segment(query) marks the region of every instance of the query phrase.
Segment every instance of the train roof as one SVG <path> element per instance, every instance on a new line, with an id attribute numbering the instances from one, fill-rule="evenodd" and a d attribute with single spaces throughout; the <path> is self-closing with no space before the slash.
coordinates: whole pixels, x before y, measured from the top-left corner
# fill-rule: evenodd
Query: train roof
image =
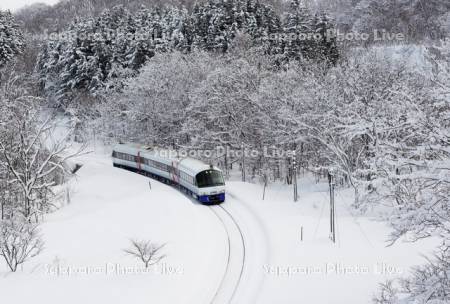
<path id="1" fill-rule="evenodd" d="M 211 169 L 222 171 L 218 168 L 210 165 L 200 160 L 188 157 L 178 157 L 178 153 L 173 150 L 161 149 L 156 147 L 152 147 L 144 145 L 136 144 L 130 143 L 132 144 L 120 144 L 115 146 L 114 151 L 131 154 L 137 156 L 140 151 L 141 156 L 155 160 L 157 160 L 168 165 L 172 165 L 174 161 L 178 164 L 178 168 L 194 176 L 203 171 Z"/>
<path id="2" fill-rule="evenodd" d="M 220 170 L 219 168 L 209 165 L 197 159 L 191 158 L 187 158 L 179 159 L 179 164 L 180 170 L 182 166 L 184 169 L 194 171 L 195 173 L 196 174 L 202 171 L 209 170 L 209 169 Z"/>
<path id="3" fill-rule="evenodd" d="M 122 143 L 115 145 L 113 149 L 115 151 L 126 153 L 135 154 L 137 155 L 138 152 L 150 152 L 155 151 L 153 147 L 145 145 L 136 144 L 132 143 L 129 143 L 125 144 Z"/>
<path id="4" fill-rule="evenodd" d="M 176 151 L 173 151 L 165 149 L 161 149 L 156 147 L 152 147 L 144 145 L 134 144 L 119 144 L 114 147 L 114 151 L 125 153 L 136 156 L 140 153 L 141 156 L 147 158 L 158 161 L 165 164 L 170 165 L 174 162 L 178 162 L 180 159 L 175 156 L 177 155 Z"/>

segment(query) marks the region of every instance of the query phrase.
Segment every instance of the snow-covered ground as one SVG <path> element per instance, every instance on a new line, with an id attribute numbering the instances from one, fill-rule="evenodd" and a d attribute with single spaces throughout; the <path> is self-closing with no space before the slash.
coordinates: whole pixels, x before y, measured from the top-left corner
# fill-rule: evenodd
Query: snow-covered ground
<path id="1" fill-rule="evenodd" d="M 44 252 L 30 261 L 19 271 L 13 274 L 7 272 L 5 265 L 0 264 L 0 291 L 2 303 L 122 303 L 210 303 L 221 281 L 227 257 L 227 237 L 223 225 L 208 207 L 197 204 L 173 188 L 152 180 L 150 189 L 148 178 L 112 167 L 109 155 L 98 152 L 79 157 L 78 161 L 84 164 L 72 186 L 71 203 L 46 218 L 41 230 L 47 245 Z M 227 202 L 223 205 L 234 217 L 242 230 L 245 240 L 245 270 L 235 298 L 235 303 L 339 303 L 352 304 L 370 303 L 378 283 L 408 271 L 409 267 L 423 262 L 422 254 L 429 254 L 435 246 L 431 239 L 416 244 L 400 243 L 387 248 L 385 240 L 390 230 L 386 225 L 368 218 L 352 215 L 348 207 L 352 199 L 349 191 L 338 191 L 336 199 L 337 213 L 338 242 L 334 244 L 329 240 L 328 197 L 327 185 L 304 177 L 300 181 L 300 202 L 292 202 L 291 189 L 285 185 L 270 185 L 262 201 L 262 186 L 240 182 L 227 182 Z M 136 260 L 124 253 L 131 238 L 151 240 L 158 243 L 167 243 L 164 252 L 168 256 L 159 264 L 146 272 Z"/>
<path id="2" fill-rule="evenodd" d="M 329 202 L 328 189 L 326 183 L 316 184 L 309 178 L 300 180 L 300 201 L 293 203 L 291 188 L 283 185 L 273 186 L 266 191 L 266 199 L 262 200 L 263 188 L 258 185 L 244 185 L 239 182 L 228 182 L 229 194 L 233 196 L 236 210 L 243 207 L 260 219 L 268 239 L 268 263 L 263 265 L 260 270 L 264 282 L 259 294 L 257 303 L 356 303 L 370 303 L 379 283 L 391 278 L 408 273 L 409 267 L 425 262 L 421 254 L 429 254 L 436 244 L 432 239 L 415 244 L 401 243 L 386 248 L 386 240 L 389 230 L 386 225 L 369 218 L 352 215 L 348 206 L 352 203 L 352 197 L 349 191 L 338 191 L 336 197 L 337 219 L 337 243 L 333 244 L 329 238 Z M 303 242 L 300 234 L 303 226 Z"/>
<path id="3" fill-rule="evenodd" d="M 125 171 L 113 168 L 109 157 L 90 154 L 78 160 L 84 164 L 75 183 L 70 205 L 47 217 L 41 231 L 47 245 L 43 253 L 26 264 L 22 271 L 15 274 L 6 274 L 6 268 L 1 264 L 0 286 L 2 303 L 93 303 L 195 303 L 207 301 L 215 290 L 213 284 L 219 284 L 222 269 L 215 265 L 222 265 L 224 257 L 223 229 L 207 209 L 195 204 L 170 187 L 153 181 L 151 191 L 147 178 Z M 164 252 L 168 257 L 150 272 L 143 273 L 143 267 L 122 250 L 128 248 L 130 238 L 150 240 L 159 243 L 167 243 Z"/>

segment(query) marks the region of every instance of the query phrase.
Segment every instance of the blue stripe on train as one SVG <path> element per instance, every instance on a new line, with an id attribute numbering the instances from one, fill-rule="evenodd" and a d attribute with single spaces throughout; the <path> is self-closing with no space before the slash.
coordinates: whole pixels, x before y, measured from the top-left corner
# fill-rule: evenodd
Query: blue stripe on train
<path id="1" fill-rule="evenodd" d="M 202 203 L 220 202 L 224 202 L 225 200 L 225 193 L 220 193 L 222 194 L 212 195 L 208 195 L 198 196 L 198 200 Z"/>

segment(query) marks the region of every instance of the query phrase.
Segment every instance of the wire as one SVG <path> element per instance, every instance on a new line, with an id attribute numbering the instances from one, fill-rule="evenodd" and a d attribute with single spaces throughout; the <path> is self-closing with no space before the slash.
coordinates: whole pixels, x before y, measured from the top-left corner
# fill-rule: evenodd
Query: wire
<path id="1" fill-rule="evenodd" d="M 372 248 L 375 248 L 372 243 L 369 239 L 367 235 L 363 229 L 360 224 L 357 220 L 357 219 L 349 209 L 347 207 L 347 212 L 349 213 L 352 218 L 354 222 L 358 227 L 361 233 L 366 240 Z M 341 199 L 343 200 L 344 198 L 337 192 L 336 192 Z"/>
<path id="2" fill-rule="evenodd" d="M 325 208 L 326 202 L 324 201 L 322 205 L 322 207 L 319 219 L 314 233 L 314 239 L 315 241 L 316 237 L 320 224 L 323 214 Z"/>
<path id="3" fill-rule="evenodd" d="M 314 234 L 314 239 L 316 239 L 317 234 L 323 215 L 325 207 L 326 204 L 329 199 L 329 196 L 325 195 L 324 191 L 316 191 L 325 199 L 322 205 L 322 209 L 320 215 Z M 353 214 L 348 208 L 346 208 L 348 213 L 349 213 L 352 218 L 354 222 L 358 227 L 360 232 L 365 239 L 372 248 L 374 248 L 373 244 L 372 243 L 363 229 L 357 219 Z M 337 205 L 335 201 L 335 214 L 336 216 L 335 221 L 337 236 L 338 244 L 339 248 L 341 244 L 340 231 L 338 217 L 339 217 L 336 211 L 337 209 L 336 207 Z M 343 196 L 338 192 L 340 191 L 335 191 L 336 195 L 338 196 L 340 200 L 344 202 L 345 200 Z M 309 178 L 306 179 L 309 180 Z"/>

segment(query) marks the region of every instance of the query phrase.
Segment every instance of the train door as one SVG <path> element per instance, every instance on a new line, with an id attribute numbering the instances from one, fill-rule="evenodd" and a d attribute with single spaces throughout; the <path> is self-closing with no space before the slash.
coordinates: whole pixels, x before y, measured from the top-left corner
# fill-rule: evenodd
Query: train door
<path id="1" fill-rule="evenodd" d="M 177 184 L 179 184 L 179 178 L 180 180 L 179 173 L 178 164 L 180 164 L 176 161 L 172 161 L 171 172 L 171 177 L 173 182 Z"/>
<path id="2" fill-rule="evenodd" d="M 139 173 L 140 172 L 142 171 L 142 159 L 140 155 L 140 152 L 138 152 L 137 161 Z"/>

